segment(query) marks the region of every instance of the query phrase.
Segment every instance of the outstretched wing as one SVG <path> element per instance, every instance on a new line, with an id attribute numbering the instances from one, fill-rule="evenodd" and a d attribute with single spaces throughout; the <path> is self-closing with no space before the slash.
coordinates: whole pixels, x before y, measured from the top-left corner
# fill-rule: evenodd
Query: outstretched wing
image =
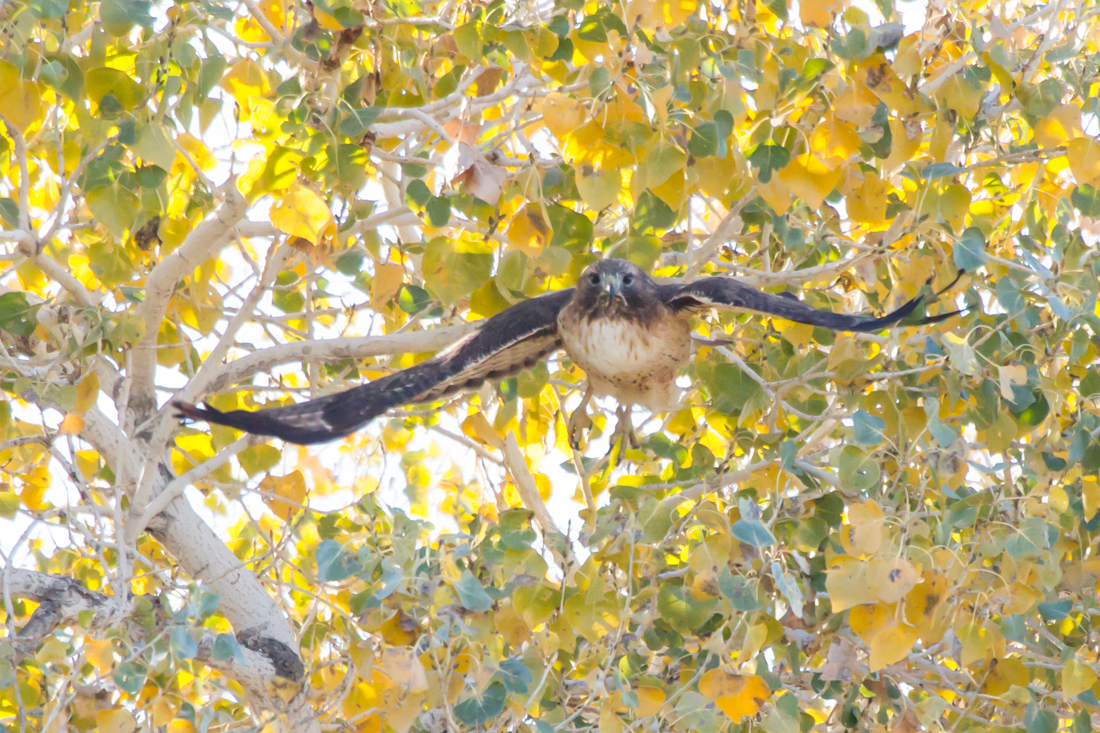
<path id="1" fill-rule="evenodd" d="M 179 417 L 226 425 L 254 434 L 275 436 L 292 443 L 307 444 L 326 442 L 356 431 L 380 414 L 403 405 L 434 401 L 455 393 L 480 386 L 485 380 L 506 377 L 532 366 L 561 345 L 557 327 L 558 312 L 571 300 L 572 288 L 524 301 L 480 323 L 479 328 L 433 358 L 406 369 L 345 391 L 295 405 L 254 411 L 236 410 L 223 412 L 208 406 L 202 407 L 180 402 L 173 403 Z"/>
<path id="2" fill-rule="evenodd" d="M 664 302 L 677 311 L 704 311 L 714 307 L 737 309 L 770 314 L 793 321 L 837 331 L 854 332 L 873 332 L 891 326 L 912 313 L 925 302 L 924 296 L 919 295 L 892 312 L 878 318 L 838 313 L 816 309 L 787 294 L 779 295 L 771 294 L 746 285 L 731 277 L 710 277 L 679 285 L 665 285 L 661 287 Z M 916 324 L 935 323 L 957 315 L 959 311 L 921 318 Z M 950 288 L 961 276 L 961 270 L 953 282 L 940 292 Z"/>

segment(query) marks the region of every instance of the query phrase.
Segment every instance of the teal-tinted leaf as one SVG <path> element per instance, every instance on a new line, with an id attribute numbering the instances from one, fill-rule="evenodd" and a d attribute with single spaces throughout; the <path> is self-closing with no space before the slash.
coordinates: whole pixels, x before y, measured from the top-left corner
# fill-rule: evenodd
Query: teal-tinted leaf
<path id="1" fill-rule="evenodd" d="M 723 567 L 718 576 L 718 584 L 720 593 L 729 601 L 736 611 L 749 612 L 763 608 L 757 600 L 756 593 L 749 581 L 742 577 L 733 575 L 727 567 Z"/>
<path id="2" fill-rule="evenodd" d="M 145 668 L 132 662 L 124 662 L 116 667 L 112 674 L 112 679 L 118 687 L 133 696 L 137 696 L 144 686 L 147 673 Z"/>
<path id="3" fill-rule="evenodd" d="M 956 265 L 961 269 L 971 271 L 985 264 L 987 260 L 985 251 L 986 241 L 984 233 L 978 227 L 968 227 L 963 232 L 953 251 L 953 258 Z"/>
<path id="4" fill-rule="evenodd" d="M 927 180 L 932 180 L 944 177 L 954 176 L 963 171 L 963 169 L 951 163 L 941 162 L 932 163 L 924 167 L 921 171 L 921 177 Z"/>
<path id="5" fill-rule="evenodd" d="M 491 608 L 493 604 L 491 597 L 486 593 L 485 589 L 477 579 L 469 570 L 465 570 L 460 578 L 455 582 L 454 587 L 459 597 L 459 601 L 463 607 L 471 611 L 485 611 Z"/>
<path id="6" fill-rule="evenodd" d="M 770 530 L 756 520 L 747 520 L 742 518 L 734 522 L 731 530 L 734 537 L 744 543 L 758 548 L 765 547 L 775 544 L 776 540 Z"/>
<path id="7" fill-rule="evenodd" d="M 406 188 L 406 197 L 418 206 L 423 207 L 433 198 L 432 194 L 426 183 L 422 180 L 417 179 L 410 182 Z"/>
<path id="8" fill-rule="evenodd" d="M 353 111 L 343 120 L 339 123 L 339 131 L 344 135 L 350 138 L 357 138 L 363 134 L 377 119 L 383 108 L 379 107 L 365 107 Z"/>
<path id="9" fill-rule="evenodd" d="M 143 189 L 152 190 L 157 188 L 167 179 L 167 171 L 155 165 L 147 165 L 136 168 L 136 179 L 138 183 Z"/>
<path id="10" fill-rule="evenodd" d="M 1049 404 L 1045 396 L 1041 390 L 1036 390 L 1032 393 L 1034 399 L 1028 406 L 1016 415 L 1016 419 L 1023 425 L 1030 427 L 1034 427 L 1040 425 L 1049 413 Z"/>
<path id="11" fill-rule="evenodd" d="M 391 559 L 387 559 L 382 562 L 383 568 L 383 574 L 379 581 L 379 585 L 374 594 L 374 599 L 383 600 L 393 593 L 398 587 L 404 578 L 404 574 L 400 565 L 396 564 Z"/>
<path id="12" fill-rule="evenodd" d="M 500 662 L 498 673 L 507 691 L 513 693 L 526 693 L 533 680 L 532 674 L 519 657 L 511 657 Z"/>
<path id="13" fill-rule="evenodd" d="M 728 154 L 728 146 L 727 142 L 732 132 L 734 125 L 734 121 L 732 115 L 728 110 L 719 110 L 714 113 L 714 122 L 716 127 L 718 148 L 716 153 L 718 157 L 725 158 Z"/>
<path id="14" fill-rule="evenodd" d="M 481 727 L 501 713 L 507 696 L 507 690 L 502 682 L 492 682 L 481 695 L 475 695 L 456 704 L 453 709 L 454 715 L 463 724 L 470 727 Z"/>
<path id="15" fill-rule="evenodd" d="M 352 556 L 335 540 L 326 539 L 319 544 L 315 552 L 318 580 L 323 583 L 328 582 L 337 582 L 353 575 L 358 569 L 357 564 Z"/>
<path id="16" fill-rule="evenodd" d="M 1032 701 L 1028 706 L 1023 719 L 1024 726 L 1027 733 L 1056 733 L 1058 726 L 1058 717 L 1055 713 L 1039 707 L 1036 702 Z"/>
<path id="17" fill-rule="evenodd" d="M 178 659 L 190 659 L 195 657 L 198 652 L 198 646 L 188 629 L 182 626 L 174 626 L 170 631 L 170 645 L 174 656 Z"/>
<path id="18" fill-rule="evenodd" d="M 785 147 L 769 142 L 757 146 L 753 149 L 748 158 L 753 167 L 758 168 L 758 176 L 761 183 L 768 183 L 774 171 L 784 168 L 790 162 L 790 153 Z"/>
<path id="19" fill-rule="evenodd" d="M 211 654 L 213 661 L 223 661 L 233 658 L 243 661 L 243 653 L 239 644 L 235 637 L 231 634 L 227 633 L 219 633 L 216 638 Z"/>
<path id="20" fill-rule="evenodd" d="M 881 443 L 884 439 L 885 423 L 883 419 L 860 409 L 853 414 L 854 439 L 857 443 L 863 445 L 876 445 Z"/>

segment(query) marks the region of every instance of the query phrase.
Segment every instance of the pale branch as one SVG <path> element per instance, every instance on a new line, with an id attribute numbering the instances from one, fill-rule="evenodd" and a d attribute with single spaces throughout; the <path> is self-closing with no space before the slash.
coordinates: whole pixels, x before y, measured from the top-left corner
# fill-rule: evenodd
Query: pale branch
<path id="1" fill-rule="evenodd" d="M 557 526 L 543 500 L 513 432 L 509 432 L 504 441 L 503 451 L 504 463 L 512 477 L 524 507 L 532 512 L 546 539 L 545 544 L 559 565 L 566 559 L 573 559 L 568 539 Z M 565 555 L 561 553 L 561 548 L 565 549 Z"/>
<path id="2" fill-rule="evenodd" d="M 221 372 L 213 375 L 208 385 L 208 392 L 217 392 L 247 379 L 260 372 L 267 372 L 279 365 L 294 362 L 326 363 L 346 359 L 356 359 L 441 350 L 471 331 L 475 323 L 419 331 L 377 336 L 357 337 L 342 337 L 324 340 L 309 340 L 280 345 L 260 350 L 225 364 Z"/>
<path id="3" fill-rule="evenodd" d="M 238 331 L 253 314 L 255 307 L 263 295 L 270 287 L 292 254 L 292 249 L 284 244 L 278 248 L 268 261 L 261 277 L 235 314 L 229 321 L 217 345 L 204 359 L 197 373 L 188 383 L 178 398 L 190 402 L 206 391 L 206 387 L 219 369 L 227 352 L 234 342 Z"/>
<path id="4" fill-rule="evenodd" d="M 195 227 L 185 238 L 182 244 L 153 268 L 146 280 L 145 300 L 137 310 L 145 328 L 141 341 L 134 348 L 132 379 L 130 398 L 132 409 L 137 410 L 137 423 L 155 408 L 154 378 L 156 367 L 157 337 L 170 300 L 178 282 L 199 266 L 229 241 L 234 227 L 246 214 L 247 204 L 231 178 L 222 189 L 225 199 L 212 216 Z"/>

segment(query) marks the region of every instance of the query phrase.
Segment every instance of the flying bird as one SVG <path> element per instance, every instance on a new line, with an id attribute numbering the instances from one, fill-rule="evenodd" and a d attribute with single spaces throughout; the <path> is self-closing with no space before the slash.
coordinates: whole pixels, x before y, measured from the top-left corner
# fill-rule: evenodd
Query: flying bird
<path id="1" fill-rule="evenodd" d="M 406 404 L 429 403 L 481 385 L 487 380 L 505 378 L 531 367 L 560 348 L 587 374 L 587 387 L 581 403 L 569 420 L 570 439 L 575 447 L 590 424 L 586 408 L 593 395 L 613 396 L 619 403 L 619 431 L 629 431 L 629 409 L 636 404 L 655 412 L 673 410 L 681 400 L 675 377 L 689 362 L 692 352 L 692 317 L 714 308 L 762 313 L 839 332 L 875 332 L 896 324 L 927 301 L 923 293 L 882 317 L 850 315 L 815 309 L 791 295 L 772 295 L 728 277 L 711 276 L 680 284 L 659 284 L 633 263 L 619 259 L 604 259 L 585 268 L 576 286 L 528 299 L 480 322 L 474 331 L 429 360 L 348 390 L 294 405 L 250 411 L 223 411 L 176 401 L 177 418 L 208 421 L 302 445 L 327 442 L 355 432 L 381 414 Z M 959 311 L 921 318 L 916 324 L 938 323 Z"/>

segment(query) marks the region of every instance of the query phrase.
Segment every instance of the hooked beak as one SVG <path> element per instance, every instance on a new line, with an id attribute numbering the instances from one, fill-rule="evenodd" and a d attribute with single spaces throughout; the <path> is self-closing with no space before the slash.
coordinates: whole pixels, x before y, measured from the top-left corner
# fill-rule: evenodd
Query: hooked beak
<path id="1" fill-rule="evenodd" d="M 614 298 L 618 296 L 622 287 L 622 276 L 618 274 L 601 276 L 601 288 L 610 298 Z"/>

